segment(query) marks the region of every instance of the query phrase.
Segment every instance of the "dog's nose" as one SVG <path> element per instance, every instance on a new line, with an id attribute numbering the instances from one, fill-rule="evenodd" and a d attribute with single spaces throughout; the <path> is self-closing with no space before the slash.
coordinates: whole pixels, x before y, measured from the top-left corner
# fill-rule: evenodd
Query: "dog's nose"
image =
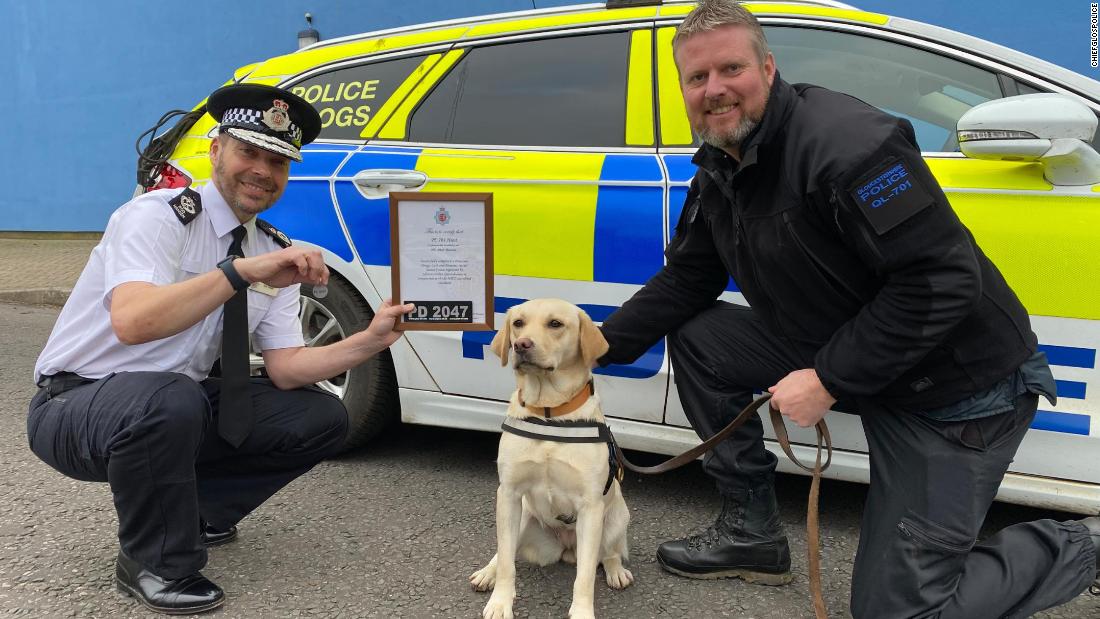
<path id="1" fill-rule="evenodd" d="M 513 350 L 518 354 L 527 352 L 531 350 L 534 346 L 534 342 L 529 338 L 519 338 L 514 342 L 513 346 Z"/>

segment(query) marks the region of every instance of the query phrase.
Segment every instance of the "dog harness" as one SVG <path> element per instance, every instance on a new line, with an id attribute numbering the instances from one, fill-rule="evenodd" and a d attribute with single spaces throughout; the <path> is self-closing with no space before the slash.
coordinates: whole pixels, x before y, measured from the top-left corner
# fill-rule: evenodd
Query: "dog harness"
<path id="1" fill-rule="evenodd" d="M 622 480 L 624 471 L 619 464 L 617 455 L 618 449 L 611 431 L 605 423 L 580 420 L 559 420 L 551 418 L 556 414 L 565 414 L 557 410 L 568 407 L 570 412 L 577 409 L 595 391 L 591 380 L 585 388 L 568 402 L 558 407 L 545 407 L 544 417 L 532 416 L 521 418 L 507 416 L 501 426 L 501 431 L 531 439 L 567 443 L 607 443 L 609 451 L 609 475 L 602 494 L 606 494 L 611 486 L 613 480 Z M 577 404 L 578 396 L 584 396 Z M 525 407 L 533 411 L 535 407 Z"/>

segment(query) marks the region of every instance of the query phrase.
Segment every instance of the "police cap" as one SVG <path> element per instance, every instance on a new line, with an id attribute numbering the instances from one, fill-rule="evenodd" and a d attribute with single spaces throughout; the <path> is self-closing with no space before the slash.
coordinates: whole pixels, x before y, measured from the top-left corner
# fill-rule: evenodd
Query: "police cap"
<path id="1" fill-rule="evenodd" d="M 318 136 L 321 126 L 320 116 L 312 105 L 300 97 L 286 90 L 261 84 L 234 84 L 220 88 L 210 95 L 207 102 L 207 111 L 220 125 L 220 132 L 225 132 L 235 138 L 297 161 L 302 161 L 300 150 L 301 145 L 310 143 Z"/>

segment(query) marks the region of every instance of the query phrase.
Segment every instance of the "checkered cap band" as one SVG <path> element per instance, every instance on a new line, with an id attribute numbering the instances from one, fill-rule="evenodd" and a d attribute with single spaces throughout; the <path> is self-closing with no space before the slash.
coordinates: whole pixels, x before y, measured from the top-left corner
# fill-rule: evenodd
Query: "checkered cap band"
<path id="1" fill-rule="evenodd" d="M 257 132 L 270 136 L 288 143 L 297 149 L 301 147 L 302 133 L 300 128 L 290 121 L 286 131 L 277 131 L 267 126 L 263 121 L 263 111 L 249 108 L 230 108 L 225 111 L 222 117 L 221 124 L 223 128 L 235 127 Z"/>

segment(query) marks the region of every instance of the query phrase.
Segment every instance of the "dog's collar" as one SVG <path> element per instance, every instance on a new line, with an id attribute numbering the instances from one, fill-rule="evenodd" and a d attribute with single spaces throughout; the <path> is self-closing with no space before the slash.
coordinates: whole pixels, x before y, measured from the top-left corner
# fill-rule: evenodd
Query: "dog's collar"
<path id="1" fill-rule="evenodd" d="M 595 393 L 594 388 L 594 382 L 590 379 L 584 387 L 574 395 L 571 399 L 564 403 L 553 407 L 541 407 L 527 406 L 523 398 L 522 390 L 520 390 L 518 395 L 521 406 L 523 406 L 529 411 L 537 415 L 541 415 L 546 419 L 565 415 L 575 411 L 581 407 Z"/>

